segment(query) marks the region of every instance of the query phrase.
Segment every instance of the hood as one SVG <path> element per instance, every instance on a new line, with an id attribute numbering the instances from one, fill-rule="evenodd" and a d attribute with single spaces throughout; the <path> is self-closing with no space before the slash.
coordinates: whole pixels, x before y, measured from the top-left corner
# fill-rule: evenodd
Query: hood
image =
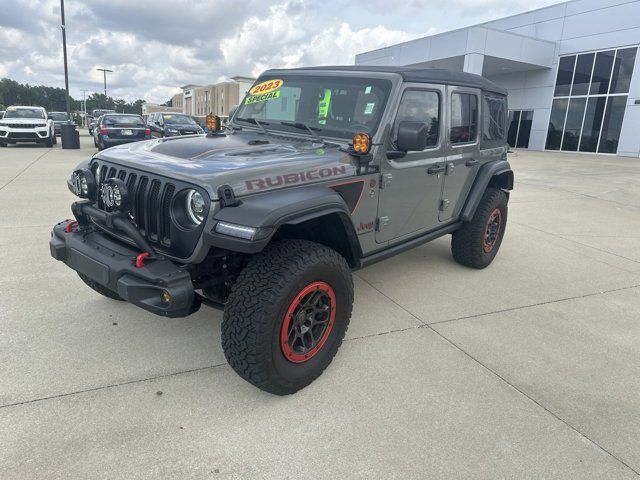
<path id="1" fill-rule="evenodd" d="M 217 188 L 222 185 L 230 185 L 237 197 L 267 191 L 353 176 L 356 170 L 351 155 L 340 150 L 340 146 L 336 144 L 321 144 L 308 138 L 266 134 L 251 131 L 244 131 L 216 136 L 173 137 L 129 144 L 107 149 L 94 156 L 106 161 L 198 185 L 207 190 L 212 199 L 217 199 Z"/>
<path id="2" fill-rule="evenodd" d="M 15 124 L 22 124 L 29 123 L 46 125 L 47 121 L 46 119 L 38 118 L 2 118 L 0 121 L 8 125 Z"/>

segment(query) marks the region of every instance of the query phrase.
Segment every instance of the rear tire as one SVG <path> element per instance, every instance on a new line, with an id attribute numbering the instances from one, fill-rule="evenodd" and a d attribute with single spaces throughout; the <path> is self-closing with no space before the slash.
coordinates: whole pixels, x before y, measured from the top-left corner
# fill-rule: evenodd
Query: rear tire
<path id="1" fill-rule="evenodd" d="M 229 365 L 243 378 L 260 389 L 278 395 L 292 394 L 313 382 L 331 362 L 341 344 L 349 324 L 353 302 L 353 284 L 350 270 L 344 258 L 334 250 L 319 244 L 303 240 L 285 240 L 268 246 L 264 251 L 254 256 L 240 274 L 232 288 L 226 305 L 222 327 L 222 346 Z"/>
<path id="2" fill-rule="evenodd" d="M 98 141 L 97 146 L 98 151 L 100 151 L 104 150 L 105 147 L 104 146 L 101 141 Z"/>
<path id="3" fill-rule="evenodd" d="M 102 285 L 98 283 L 86 276 L 78 272 L 78 275 L 84 283 L 88 286 L 93 290 L 103 296 L 111 299 L 120 301 L 124 301 L 118 294 L 110 290 Z"/>
<path id="4" fill-rule="evenodd" d="M 453 233 L 451 245 L 452 253 L 456 262 L 469 267 L 479 269 L 487 267 L 494 259 L 500 247 L 506 228 L 508 208 L 507 209 L 508 199 L 506 193 L 501 190 L 493 188 L 487 188 L 481 200 L 471 221 L 467 222 L 458 230 Z"/>

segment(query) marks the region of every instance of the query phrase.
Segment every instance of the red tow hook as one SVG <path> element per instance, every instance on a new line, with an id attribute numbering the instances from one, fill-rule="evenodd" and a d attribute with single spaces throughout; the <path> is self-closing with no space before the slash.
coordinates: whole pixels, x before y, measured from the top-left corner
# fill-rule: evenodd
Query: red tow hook
<path id="1" fill-rule="evenodd" d="M 77 225 L 77 221 L 69 221 L 65 227 L 65 232 L 67 233 L 71 233 L 74 226 Z"/>
<path id="2" fill-rule="evenodd" d="M 136 268 L 142 268 L 144 265 L 144 259 L 151 255 L 147 252 L 143 252 L 136 256 L 135 265 Z"/>

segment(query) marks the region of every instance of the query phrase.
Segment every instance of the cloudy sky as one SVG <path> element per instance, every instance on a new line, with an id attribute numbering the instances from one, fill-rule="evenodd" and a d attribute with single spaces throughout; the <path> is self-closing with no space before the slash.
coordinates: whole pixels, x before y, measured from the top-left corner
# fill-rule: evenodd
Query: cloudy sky
<path id="1" fill-rule="evenodd" d="M 165 102 L 181 85 L 214 83 L 234 75 L 256 75 L 266 68 L 330 64 L 353 64 L 355 54 L 395 43 L 553 4 L 559 0 L 406 0 L 399 2 L 384 0 L 271 0 L 244 0 L 239 2 L 215 0 L 156 0 L 152 2 L 128 0 L 65 0 L 71 95 L 81 99 L 81 90 L 102 91 L 102 73 L 95 70 L 98 66 L 115 70 L 108 78 L 108 94 L 128 100 L 142 98 L 154 102 Z M 0 77 L 8 77 L 24 83 L 64 87 L 60 25 L 60 0 L 0 0 L 2 4 L 0 16 Z"/>

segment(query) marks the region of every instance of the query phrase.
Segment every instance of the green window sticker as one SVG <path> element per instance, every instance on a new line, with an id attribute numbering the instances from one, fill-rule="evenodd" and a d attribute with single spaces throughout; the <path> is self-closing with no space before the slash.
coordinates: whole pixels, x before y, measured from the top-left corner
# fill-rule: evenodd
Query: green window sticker
<path id="1" fill-rule="evenodd" d="M 318 123 L 322 125 L 326 125 L 326 121 L 330 104 L 332 91 L 329 89 L 324 89 L 324 96 L 319 100 L 318 105 Z"/>
<path id="2" fill-rule="evenodd" d="M 276 90 L 278 91 L 274 91 L 264 94 L 251 96 L 247 97 L 244 103 L 247 105 L 266 101 L 278 98 L 280 97 L 280 90 Z"/>

